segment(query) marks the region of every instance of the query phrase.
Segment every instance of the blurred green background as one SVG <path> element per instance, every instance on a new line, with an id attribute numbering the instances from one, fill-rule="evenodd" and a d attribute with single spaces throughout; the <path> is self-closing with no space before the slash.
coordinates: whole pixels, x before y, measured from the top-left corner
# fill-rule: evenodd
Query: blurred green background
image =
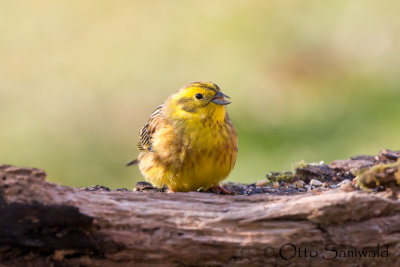
<path id="1" fill-rule="evenodd" d="M 291 1 L 176 1 L 0 1 L 0 162 L 22 166 L 33 166 L 47 170 L 49 180 L 72 186 L 87 186 L 100 184 L 111 187 L 133 187 L 136 181 L 143 180 L 136 166 L 127 168 L 123 165 L 137 156 L 136 143 L 137 133 L 153 110 L 171 94 L 187 83 L 199 80 L 214 81 L 233 99 L 228 111 L 239 132 L 239 153 L 235 168 L 229 177 L 230 181 L 251 182 L 263 179 L 269 171 L 290 170 L 293 162 L 342 159 L 359 154 L 375 154 L 382 148 L 400 149 L 400 18 L 398 13 L 400 2 L 395 0 L 381 1 L 356 0 L 338 1 L 303 0 Z"/>

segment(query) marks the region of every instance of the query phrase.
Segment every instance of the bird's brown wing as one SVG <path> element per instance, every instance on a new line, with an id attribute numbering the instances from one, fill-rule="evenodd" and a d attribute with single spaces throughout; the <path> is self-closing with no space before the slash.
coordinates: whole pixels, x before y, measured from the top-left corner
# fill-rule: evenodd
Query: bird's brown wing
<path id="1" fill-rule="evenodd" d="M 148 122 L 144 125 L 140 131 L 139 136 L 139 138 L 137 144 L 138 149 L 143 151 L 146 150 L 153 152 L 152 141 L 152 137 L 154 133 L 160 124 L 160 117 L 163 106 L 164 105 L 160 105 L 150 116 Z M 139 159 L 135 159 L 127 164 L 126 166 L 129 166 L 134 165 L 139 163 Z"/>
<path id="2" fill-rule="evenodd" d="M 152 137 L 157 128 L 160 123 L 160 116 L 162 111 L 163 105 L 160 105 L 150 116 L 148 122 L 144 125 L 140 131 L 137 146 L 139 150 L 147 150 L 153 152 L 152 141 Z"/>

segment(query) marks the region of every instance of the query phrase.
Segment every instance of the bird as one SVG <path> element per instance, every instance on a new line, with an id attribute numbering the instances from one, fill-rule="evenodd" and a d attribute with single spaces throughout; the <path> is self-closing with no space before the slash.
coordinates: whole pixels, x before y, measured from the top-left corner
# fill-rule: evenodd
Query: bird
<path id="1" fill-rule="evenodd" d="M 184 192 L 210 189 L 215 188 L 223 189 L 218 185 L 221 181 L 228 177 L 235 164 L 238 151 L 238 137 L 236 129 L 226 111 L 226 105 L 230 104 L 230 97 L 221 92 L 219 86 L 212 82 L 196 81 L 183 87 L 171 96 L 151 114 L 147 122 L 140 130 L 137 146 L 140 152 L 138 158 L 128 163 L 127 166 L 138 164 L 140 171 L 144 178 L 154 186 L 160 188 L 167 186 L 170 192 Z"/>

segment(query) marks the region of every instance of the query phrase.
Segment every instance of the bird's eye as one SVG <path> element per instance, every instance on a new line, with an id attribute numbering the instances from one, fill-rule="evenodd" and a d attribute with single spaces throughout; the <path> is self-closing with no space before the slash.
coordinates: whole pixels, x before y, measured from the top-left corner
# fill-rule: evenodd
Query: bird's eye
<path id="1" fill-rule="evenodd" d="M 199 99 L 203 99 L 203 95 L 199 93 L 195 95 L 195 98 L 201 100 Z"/>

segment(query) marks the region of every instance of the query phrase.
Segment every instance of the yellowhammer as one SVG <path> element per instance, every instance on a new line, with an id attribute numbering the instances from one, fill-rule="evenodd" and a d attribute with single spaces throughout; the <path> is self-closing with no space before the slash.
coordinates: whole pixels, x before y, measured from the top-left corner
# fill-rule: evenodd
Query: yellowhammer
<path id="1" fill-rule="evenodd" d="M 141 172 L 147 181 L 158 187 L 168 186 L 170 191 L 192 191 L 201 188 L 205 190 L 218 185 L 220 181 L 227 177 L 234 166 L 236 159 L 238 148 L 236 131 L 225 109 L 225 105 L 231 103 L 224 98 L 230 98 L 222 93 L 217 85 L 212 82 L 193 82 L 184 87 L 170 97 L 152 113 L 148 121 L 141 130 L 138 143 L 140 153 L 138 158 L 127 165 L 138 163 Z"/>

